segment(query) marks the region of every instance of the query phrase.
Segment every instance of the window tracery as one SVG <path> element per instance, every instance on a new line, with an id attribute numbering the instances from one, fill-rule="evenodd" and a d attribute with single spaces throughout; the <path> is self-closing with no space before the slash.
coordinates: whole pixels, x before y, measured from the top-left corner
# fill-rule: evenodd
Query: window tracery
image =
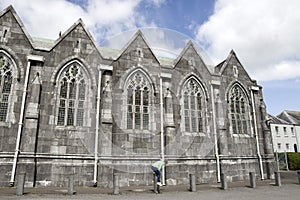
<path id="1" fill-rule="evenodd" d="M 9 102 L 9 98 L 11 91 L 13 77 L 12 74 L 12 65 L 9 59 L 5 56 L 0 54 L 0 120 L 1 122 L 5 122 L 7 118 L 8 108 Z"/>
<path id="2" fill-rule="evenodd" d="M 249 134 L 249 118 L 248 107 L 246 97 L 239 86 L 236 85 L 231 89 L 229 103 L 230 108 L 231 122 L 232 130 L 233 134 Z"/>
<path id="3" fill-rule="evenodd" d="M 127 129 L 148 130 L 149 130 L 149 123 L 150 95 L 150 91 L 151 93 L 149 81 L 147 79 L 141 72 L 137 72 L 131 76 L 129 80 L 126 88 L 127 90 Z"/>
<path id="4" fill-rule="evenodd" d="M 184 129 L 187 132 L 203 132 L 203 118 L 202 114 L 203 108 L 203 102 L 202 104 L 203 97 L 200 85 L 198 84 L 196 80 L 192 79 L 189 79 L 185 84 L 183 88 L 183 99 Z"/>
<path id="5" fill-rule="evenodd" d="M 84 106 L 86 95 L 86 83 L 82 74 L 82 70 L 77 64 L 73 64 L 65 70 L 62 74 L 59 84 L 60 84 L 59 99 L 58 119 L 57 123 L 58 125 L 75 126 L 83 126 L 84 112 Z"/>

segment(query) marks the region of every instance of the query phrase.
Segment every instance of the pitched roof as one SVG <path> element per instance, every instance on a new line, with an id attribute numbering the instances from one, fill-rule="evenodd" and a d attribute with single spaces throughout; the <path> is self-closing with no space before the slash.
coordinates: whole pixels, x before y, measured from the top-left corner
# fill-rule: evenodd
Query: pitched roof
<path id="1" fill-rule="evenodd" d="M 295 111 L 285 110 L 278 115 L 277 116 L 277 117 L 286 121 L 292 124 L 300 124 L 300 113 L 299 111 Z"/>
<path id="2" fill-rule="evenodd" d="M 270 114 L 268 114 L 268 118 L 269 118 L 271 123 L 276 124 L 288 124 L 290 123 L 276 116 L 274 116 Z"/>

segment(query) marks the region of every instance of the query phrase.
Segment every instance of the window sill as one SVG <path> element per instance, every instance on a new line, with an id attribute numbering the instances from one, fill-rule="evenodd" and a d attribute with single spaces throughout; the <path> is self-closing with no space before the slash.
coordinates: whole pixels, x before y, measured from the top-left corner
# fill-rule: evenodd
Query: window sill
<path id="1" fill-rule="evenodd" d="M 11 123 L 7 122 L 0 122 L 0 127 L 11 127 Z"/>
<path id="2" fill-rule="evenodd" d="M 233 134 L 231 135 L 235 138 L 251 138 L 251 136 L 247 134 Z"/>
<path id="3" fill-rule="evenodd" d="M 193 137 L 198 136 L 204 136 L 202 137 L 206 136 L 206 134 L 202 132 L 183 132 L 182 131 L 183 135 L 188 136 L 195 136 Z"/>

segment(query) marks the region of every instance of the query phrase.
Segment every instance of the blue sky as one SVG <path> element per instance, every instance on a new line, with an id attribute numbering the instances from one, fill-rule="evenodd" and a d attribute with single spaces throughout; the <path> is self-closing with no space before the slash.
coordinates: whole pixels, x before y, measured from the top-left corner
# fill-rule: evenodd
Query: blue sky
<path id="1" fill-rule="evenodd" d="M 0 0 L 0 6 L 1 10 L 12 4 L 31 36 L 53 39 L 57 39 L 59 31 L 65 32 L 74 22 L 81 18 L 97 42 L 101 45 L 106 45 L 110 47 L 126 43 L 130 37 L 138 28 L 142 28 L 150 45 L 157 49 L 163 49 L 167 52 L 180 52 L 188 40 L 192 40 L 207 56 L 210 63 L 217 64 L 227 57 L 231 49 L 235 51 L 238 57 L 252 78 L 258 81 L 263 87 L 264 99 L 269 113 L 275 115 L 284 110 L 300 110 L 300 41 L 299 36 L 300 24 L 300 0 L 289 0 L 287 4 L 285 0 L 162 0 L 26 0 Z M 114 44 L 106 41 L 113 37 L 118 38 Z M 122 33 L 123 37 L 117 37 Z"/>

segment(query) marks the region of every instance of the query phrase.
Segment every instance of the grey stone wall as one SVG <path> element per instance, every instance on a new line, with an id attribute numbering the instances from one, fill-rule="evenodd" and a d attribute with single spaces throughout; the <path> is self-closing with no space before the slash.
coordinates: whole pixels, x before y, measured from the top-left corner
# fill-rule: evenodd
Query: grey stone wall
<path id="1" fill-rule="evenodd" d="M 105 58 L 101 55 L 96 44 L 80 19 L 48 47 L 42 47 L 32 40 L 13 8 L 9 7 L 0 13 L 0 38 L 4 29 L 8 30 L 6 38 L 0 40 L 0 50 L 5 51 L 16 62 L 11 104 L 12 110 L 6 123 L 0 122 L 0 186 L 7 186 L 10 181 L 20 117 L 22 98 L 28 60 L 26 56 L 33 55 L 43 56 L 44 61 L 30 61 L 31 67 L 26 95 L 25 114 L 22 127 L 16 174 L 26 172 L 26 186 L 66 186 L 68 177 L 74 173 L 75 185 L 93 186 L 95 146 L 98 142 L 97 161 L 97 185 L 103 187 L 112 187 L 112 177 L 114 172 L 120 174 L 120 186 L 139 185 L 151 185 L 153 177 L 150 165 L 161 157 L 160 78 L 162 78 L 164 140 L 165 156 L 169 161 L 166 171 L 166 184 L 188 184 L 188 173 L 196 173 L 197 183 L 209 183 L 217 181 L 217 172 L 216 153 L 220 156 L 221 172 L 226 174 L 231 181 L 247 179 L 249 171 L 260 173 L 257 154 L 256 140 L 252 133 L 247 136 L 234 136 L 230 131 L 230 122 L 227 92 L 235 82 L 244 87 L 249 103 L 249 114 L 253 130 L 253 117 L 252 104 L 255 111 L 259 145 L 262 158 L 264 172 L 270 178 L 274 170 L 274 162 L 269 130 L 264 123 L 266 111 L 263 101 L 262 89 L 249 76 L 239 61 L 234 52 L 231 52 L 227 59 L 212 70 L 208 69 L 190 41 L 172 65 L 162 65 L 151 50 L 140 31 L 135 35 L 117 59 Z M 88 78 L 87 101 L 85 105 L 84 125 L 80 127 L 68 126 L 57 126 L 58 104 L 58 76 L 67 64 L 73 61 L 80 63 Z M 125 104 L 126 100 L 124 85 L 127 79 L 136 69 L 146 74 L 152 86 L 150 128 L 146 131 L 128 130 L 126 126 Z M 204 91 L 204 127 L 202 133 L 188 133 L 182 130 L 181 93 L 184 82 L 192 76 L 198 79 Z M 96 119 L 97 111 L 97 93 L 99 87 L 101 94 L 99 116 L 99 123 Z M 259 91 L 253 92 L 255 102 L 251 102 L 251 86 L 259 87 Z M 99 128 L 99 139 L 95 144 L 97 124 Z M 217 138 L 218 152 L 215 152 L 215 133 Z M 214 130 L 214 115 L 216 123 L 216 134 Z M 211 103 L 215 102 L 215 114 Z M 99 69 L 103 75 L 99 78 Z M 101 84 L 97 85 L 100 78 Z"/>

